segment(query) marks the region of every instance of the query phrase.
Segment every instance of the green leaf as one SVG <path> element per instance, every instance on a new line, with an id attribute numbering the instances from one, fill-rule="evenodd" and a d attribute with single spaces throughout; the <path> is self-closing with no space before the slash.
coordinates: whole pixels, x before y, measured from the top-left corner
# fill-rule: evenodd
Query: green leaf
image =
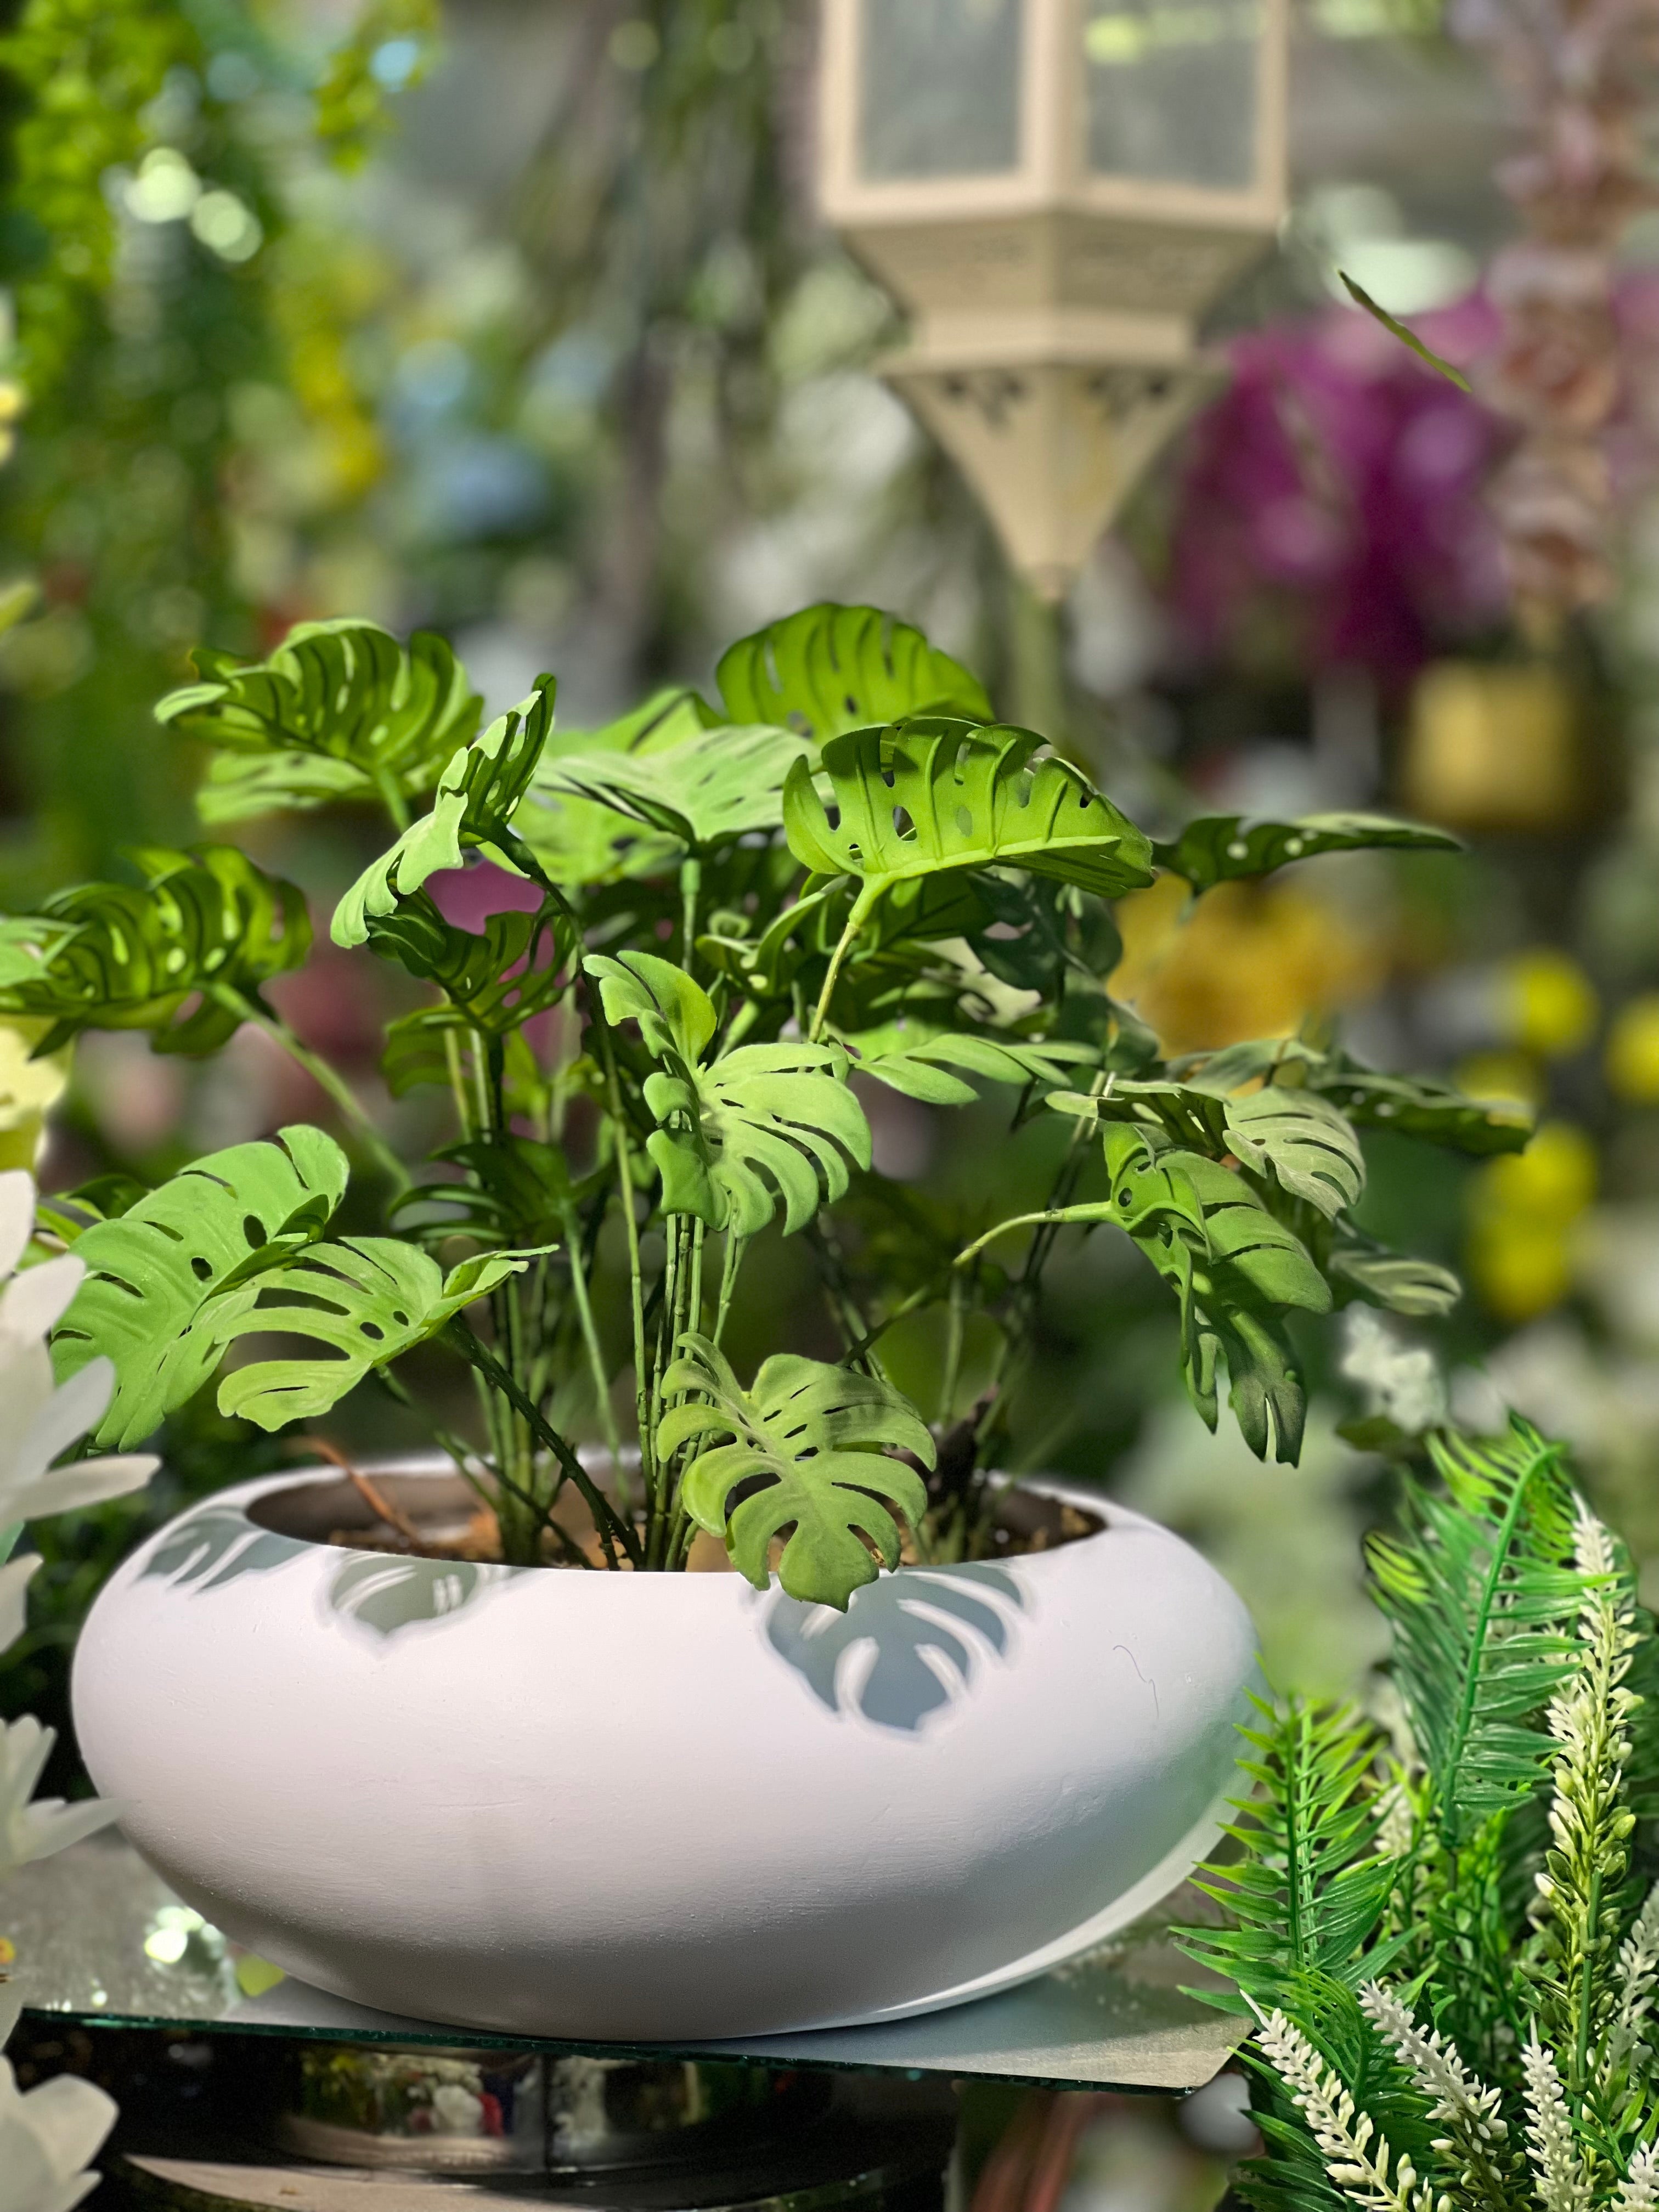
<path id="1" fill-rule="evenodd" d="M 1339 1243 L 1333 1250 L 1327 1267 L 1340 1288 L 1346 1287 L 1374 1304 L 1410 1317 L 1436 1317 L 1450 1310 L 1462 1296 L 1462 1286 L 1454 1273 L 1431 1261 L 1358 1243 Z"/>
<path id="2" fill-rule="evenodd" d="M 1310 1082 L 1357 1124 L 1396 1132 L 1475 1158 L 1523 1151 L 1534 1131 L 1534 1118 L 1523 1106 L 1510 1102 L 1481 1102 L 1432 1079 L 1378 1073 L 1340 1051 L 1334 1051 L 1310 1073 Z"/>
<path id="3" fill-rule="evenodd" d="M 495 1247 L 547 1249 L 577 1234 L 576 1209 L 611 1179 L 603 1167 L 579 1182 L 572 1179 L 565 1156 L 555 1144 L 511 1135 L 504 1140 L 477 1139 L 446 1146 L 435 1158 L 464 1170 L 465 1180 L 429 1178 L 413 1186 L 396 1200 L 392 1220 L 399 1233 L 430 1247 L 460 1234 Z"/>
<path id="4" fill-rule="evenodd" d="M 366 942 L 370 919 L 392 914 L 399 897 L 420 890 L 432 873 L 461 866 L 466 850 L 494 848 L 495 856 L 511 866 L 512 822 L 552 726 L 554 679 L 546 678 L 537 690 L 489 726 L 481 736 L 453 756 L 440 778 L 433 810 L 404 833 L 391 849 L 371 865 L 337 906 L 331 927 L 335 943 L 349 947 Z"/>
<path id="5" fill-rule="evenodd" d="M 872 607 L 823 603 L 800 611 L 731 646 L 717 665 L 716 682 L 732 721 L 787 726 L 821 745 L 839 734 L 867 726 L 890 724 L 917 712 L 949 710 L 989 722 L 991 705 L 977 678 L 950 656 L 932 647 L 919 630 Z"/>
<path id="6" fill-rule="evenodd" d="M 564 914 L 547 900 L 533 913 L 514 909 L 489 915 L 481 935 L 448 923 L 428 893 L 422 890 L 402 897 L 391 915 L 366 916 L 368 943 L 375 952 L 398 961 L 410 973 L 441 988 L 458 1022 L 499 1036 L 559 1002 L 565 994 L 576 948 L 574 936 Z"/>
<path id="7" fill-rule="evenodd" d="M 1227 1101 L 1226 1133 L 1231 1151 L 1244 1164 L 1265 1175 L 1270 1169 L 1285 1191 L 1309 1201 L 1329 1219 L 1358 1201 L 1365 1185 L 1365 1164 L 1357 1136 L 1346 1119 L 1323 1098 L 1305 1090 L 1272 1086 Z"/>
<path id="8" fill-rule="evenodd" d="M 570 885 L 594 886 L 672 868 L 678 858 L 678 840 L 668 833 L 642 830 L 638 817 L 621 814 L 610 804 L 578 797 L 563 778 L 562 763 L 572 758 L 592 764 L 597 756 L 643 759 L 680 748 L 714 725 L 716 717 L 695 691 L 680 686 L 659 691 L 640 708 L 596 731 L 556 731 L 550 736 L 514 824 L 554 881 Z"/>
<path id="9" fill-rule="evenodd" d="M 544 763 L 537 779 L 537 798 L 568 796 L 593 802 L 672 838 L 701 855 L 750 833 L 775 830 L 781 823 L 782 789 L 789 768 L 809 751 L 808 741 L 789 730 L 765 726 L 722 727 L 699 732 L 670 751 L 564 753 Z"/>
<path id="10" fill-rule="evenodd" d="M 207 1155 L 113 1218 L 93 1224 L 74 1246 L 88 1273 L 52 1338 L 53 1362 L 59 1379 L 67 1379 L 95 1357 L 107 1356 L 116 1367 L 116 1389 L 94 1440 L 100 1448 L 124 1450 L 149 1435 L 167 1414 L 186 1402 L 214 1371 L 229 1339 L 229 1326 L 257 1296 L 258 1276 L 322 1236 L 345 1190 L 349 1167 L 340 1147 L 319 1130 L 301 1126 L 283 1129 L 277 1139 L 240 1145 Z"/>
<path id="11" fill-rule="evenodd" d="M 1376 303 L 1346 271 L 1338 271 L 1342 283 L 1354 301 L 1421 360 L 1464 392 L 1473 390 L 1468 380 L 1461 371 L 1436 354 L 1405 325 Z"/>
<path id="12" fill-rule="evenodd" d="M 447 642 L 432 633 L 415 632 L 405 649 L 387 632 L 372 623 L 347 619 L 300 623 L 264 662 L 239 665 L 227 656 L 197 653 L 198 665 L 207 680 L 172 692 L 155 707 L 156 720 L 216 750 L 197 806 L 206 822 L 240 818 L 280 808 L 310 808 L 329 799 L 424 796 L 456 750 L 476 734 L 482 705 Z"/>
<path id="13" fill-rule="evenodd" d="M 1152 849 L 1157 866 L 1186 879 L 1198 893 L 1223 882 L 1264 877 L 1291 861 L 1326 854 L 1366 849 L 1462 850 L 1462 841 L 1444 830 L 1362 813 L 1326 813 L 1287 821 L 1249 821 L 1239 815 L 1205 817 L 1188 823 L 1176 841 L 1156 844 Z"/>
<path id="14" fill-rule="evenodd" d="M 222 1381 L 217 1398 L 221 1413 L 250 1420 L 266 1431 L 326 1412 L 368 1374 L 440 1334 L 464 1308 L 524 1267 L 532 1254 L 495 1254 L 467 1260 L 444 1276 L 435 1261 L 415 1246 L 390 1238 L 356 1238 L 313 1246 L 255 1286 L 252 1299 L 238 1311 L 222 1332 L 228 1340 L 251 1334 L 299 1336 L 337 1355 L 262 1361 L 235 1370 Z"/>
<path id="15" fill-rule="evenodd" d="M 681 1500 L 698 1526 L 725 1540 L 735 1565 L 758 1589 L 768 1587 L 771 1542 L 789 1528 L 778 1568 L 781 1586 L 793 1597 L 845 1609 L 854 1590 L 899 1563 L 901 1541 L 895 1510 L 917 1527 L 927 1508 L 926 1486 L 912 1468 L 884 1452 L 903 1449 L 931 1469 L 936 1458 L 933 1436 L 905 1398 L 874 1377 L 793 1355 L 775 1355 L 763 1364 L 750 1390 L 744 1392 L 721 1352 L 707 1339 L 690 1334 L 680 1339 L 681 1357 L 663 1376 L 665 1392 L 699 1394 L 665 1413 L 659 1427 L 658 1447 L 663 1459 L 696 1442 L 703 1445 L 682 1477 Z M 732 1441 L 710 1446 L 707 1440 L 723 1435 Z M 732 1493 L 741 1486 L 747 1493 L 733 1506 Z"/>
<path id="16" fill-rule="evenodd" d="M 264 873 L 234 847 L 204 846 L 186 849 L 143 848 L 133 854 L 146 878 L 142 888 L 106 882 L 77 886 L 49 897 L 39 917 L 13 918 L 0 984 L 0 1012 L 32 1017 L 52 1024 L 36 1050 L 44 1055 L 88 1028 L 147 1030 L 156 1051 L 198 1055 L 216 1050 L 241 1026 L 245 1012 L 213 995 L 218 990 L 254 1001 L 270 978 L 304 964 L 312 933 L 304 897 L 295 886 Z M 20 950 L 31 937 L 39 949 L 31 958 Z"/>
<path id="17" fill-rule="evenodd" d="M 1402 1498 L 1401 1537 L 1374 1537 L 1366 1546 L 1376 1602 L 1393 1627 L 1393 1674 L 1435 1794 L 1443 1838 L 1454 1848 L 1487 1817 L 1510 1810 L 1540 1783 L 1553 1744 L 1540 1716 L 1578 1662 L 1575 1622 L 1589 1583 L 1571 1564 L 1574 1498 L 1556 1448 L 1516 1416 L 1507 1437 L 1482 1443 L 1462 1438 L 1431 1439 L 1430 1451 L 1446 1492 L 1407 1480 Z"/>
<path id="18" fill-rule="evenodd" d="M 1005 1084 L 1042 1088 L 1060 1084 L 1095 1057 L 1087 1047 L 1060 1042 L 1019 1042 L 967 1032 L 945 1032 L 922 1042 L 906 1045 L 897 1036 L 883 1042 L 889 1048 L 872 1051 L 870 1040 L 861 1035 L 856 1041 L 859 1071 L 889 1087 L 927 1103 L 944 1105 L 967 1104 L 978 1095 L 965 1076 Z"/>
<path id="19" fill-rule="evenodd" d="M 834 824 L 804 760 L 792 767 L 784 790 L 784 822 L 790 848 L 802 864 L 817 873 L 856 875 L 868 899 L 895 884 L 956 869 L 1010 866 L 1073 884 L 1106 898 L 1148 884 L 1151 848 L 1144 836 L 1069 763 L 1051 754 L 1031 765 L 1044 741 L 1032 732 L 1000 725 L 985 727 L 957 720 L 927 718 L 881 729 L 859 730 L 830 740 L 822 757 L 838 817 Z"/>
<path id="20" fill-rule="evenodd" d="M 629 952 L 618 959 L 590 956 L 588 971 L 599 977 L 605 1012 L 612 1022 L 637 1019 L 646 1047 L 662 1065 L 644 1084 L 645 1100 L 659 1125 L 647 1142 L 661 1176 L 663 1211 L 690 1213 L 712 1227 L 746 1237 L 769 1223 L 781 1203 L 786 1234 L 798 1230 L 846 1192 L 851 1165 L 870 1166 L 872 1139 L 863 1111 L 847 1084 L 849 1060 L 841 1046 L 797 1042 L 738 1047 L 706 1067 L 698 1062 L 716 1027 L 713 1003 L 684 972 L 652 955 Z"/>

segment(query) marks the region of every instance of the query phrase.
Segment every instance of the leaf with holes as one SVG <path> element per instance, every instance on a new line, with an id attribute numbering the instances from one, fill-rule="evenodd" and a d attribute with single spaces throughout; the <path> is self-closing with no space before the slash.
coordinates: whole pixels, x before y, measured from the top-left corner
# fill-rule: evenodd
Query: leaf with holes
<path id="1" fill-rule="evenodd" d="M 467 1260 L 444 1275 L 437 1262 L 416 1247 L 388 1238 L 354 1238 L 312 1247 L 257 1286 L 253 1300 L 240 1309 L 223 1332 L 228 1340 L 256 1334 L 301 1337 L 337 1355 L 262 1361 L 234 1370 L 222 1381 L 217 1398 L 222 1414 L 249 1419 L 267 1431 L 327 1412 L 369 1373 L 441 1333 L 459 1312 L 524 1267 L 535 1253 L 495 1254 Z"/>
<path id="2" fill-rule="evenodd" d="M 1434 1317 L 1449 1311 L 1463 1294 L 1459 1278 L 1444 1267 L 1421 1258 L 1395 1254 L 1382 1247 L 1346 1241 L 1336 1244 L 1327 1264 L 1338 1287 L 1379 1306 L 1409 1317 Z"/>
<path id="3" fill-rule="evenodd" d="M 643 1096 L 659 1125 L 647 1142 L 661 1176 L 663 1211 L 690 1213 L 711 1227 L 747 1237 L 768 1224 L 782 1204 L 786 1234 L 799 1230 L 847 1189 L 851 1165 L 870 1166 L 872 1138 L 861 1107 L 848 1085 L 848 1058 L 839 1045 L 797 1042 L 738 1047 L 706 1067 L 698 1062 L 716 1027 L 714 1006 L 690 977 L 656 956 L 630 952 L 617 959 L 590 956 L 588 970 L 599 977 L 605 1015 L 613 1022 L 637 1019 L 647 1048 L 663 1065 L 646 1079 Z"/>
<path id="4" fill-rule="evenodd" d="M 301 967 L 310 950 L 311 929 L 304 897 L 295 886 L 264 873 L 234 847 L 204 846 L 185 850 L 146 847 L 133 854 L 146 878 L 142 887 L 103 882 L 77 886 L 46 899 L 40 917 L 14 918 L 10 937 L 15 948 L 33 933 L 38 949 L 31 960 L 8 963 L 0 986 L 0 1012 L 48 1023 L 35 1054 L 49 1054 L 86 1029 L 147 1030 L 156 1051 L 198 1055 L 218 1049 L 246 1018 L 240 1000 L 258 1002 L 261 988 L 273 975 Z"/>
<path id="5" fill-rule="evenodd" d="M 1064 1084 L 1094 1057 L 1089 1048 L 1060 1042 L 1024 1042 L 970 1033 L 945 1032 L 919 1042 L 872 1053 L 860 1038 L 858 1071 L 890 1088 L 928 1103 L 968 1104 L 978 1095 L 966 1077 L 1040 1090 Z"/>
<path id="6" fill-rule="evenodd" d="M 459 1233 L 488 1246 L 538 1249 L 574 1241 L 579 1231 L 576 1210 L 612 1183 L 608 1164 L 579 1181 L 572 1178 L 565 1156 L 556 1145 L 511 1135 L 504 1140 L 470 1140 L 446 1147 L 434 1158 L 463 1170 L 465 1180 L 428 1178 L 398 1196 L 392 1211 L 392 1225 L 413 1240 L 434 1248 Z"/>
<path id="7" fill-rule="evenodd" d="M 1152 847 L 1156 865 L 1187 880 L 1197 893 L 1226 881 L 1259 878 L 1294 860 L 1333 853 L 1370 849 L 1463 850 L 1462 841 L 1445 830 L 1364 813 L 1340 812 L 1307 816 L 1292 821 L 1249 820 L 1239 815 L 1202 817 L 1188 824 L 1177 839 Z"/>
<path id="8" fill-rule="evenodd" d="M 896 1511 L 918 1527 L 927 1509 L 926 1486 L 911 1467 L 885 1453 L 905 1449 L 931 1469 L 937 1457 L 933 1438 L 908 1401 L 883 1381 L 830 1364 L 791 1355 L 775 1355 L 764 1363 L 746 1392 L 723 1355 L 707 1338 L 687 1334 L 663 1380 L 665 1393 L 693 1395 L 665 1413 L 659 1431 L 659 1451 L 665 1458 L 693 1443 L 701 1447 L 682 1479 L 681 1500 L 697 1525 L 724 1540 L 735 1565 L 756 1588 L 768 1588 L 772 1543 L 787 1530 L 777 1571 L 783 1589 L 796 1599 L 845 1608 L 854 1591 L 899 1562 L 901 1541 Z"/>
<path id="9" fill-rule="evenodd" d="M 532 694 L 492 724 L 481 736 L 453 756 L 440 779 L 433 810 L 403 834 L 391 850 L 371 864 L 337 906 L 331 927 L 335 943 L 349 947 L 366 942 L 370 919 L 392 915 L 399 899 L 421 889 L 433 872 L 460 866 L 468 849 L 493 849 L 493 855 L 511 866 L 512 820 L 537 765 L 553 722 L 554 681 L 547 677 Z"/>
<path id="10" fill-rule="evenodd" d="M 481 935 L 447 922 L 428 894 L 422 890 L 401 899 L 390 915 L 367 917 L 368 944 L 376 953 L 395 959 L 412 975 L 439 986 L 459 1021 L 492 1036 L 501 1036 L 557 1003 L 564 995 L 577 946 L 567 917 L 547 900 L 535 911 L 511 910 L 490 915 Z"/>
<path id="11" fill-rule="evenodd" d="M 842 732 L 871 725 L 886 725 L 922 710 L 949 711 L 989 722 L 992 708 L 980 682 L 959 663 L 931 645 L 919 630 L 872 607 L 826 603 L 807 607 L 731 646 L 717 665 L 716 681 L 727 712 L 733 722 L 786 725 L 820 745 Z"/>
<path id="12" fill-rule="evenodd" d="M 239 1145 L 204 1157 L 113 1218 L 94 1223 L 77 1238 L 75 1249 L 88 1271 L 52 1340 L 55 1370 L 65 1380 L 97 1356 L 108 1356 L 116 1369 L 116 1390 L 94 1439 L 100 1448 L 125 1449 L 149 1434 L 167 1413 L 185 1404 L 212 1374 L 228 1341 L 228 1326 L 258 1294 L 258 1278 L 323 1235 L 346 1188 L 348 1167 L 341 1149 L 321 1131 L 301 1126 L 280 1131 L 277 1139 Z"/>
<path id="13" fill-rule="evenodd" d="M 775 830 L 781 823 L 784 781 L 791 765 L 810 751 L 809 741 L 789 730 L 760 726 L 702 730 L 670 751 L 564 753 L 544 763 L 537 779 L 538 796 L 566 796 L 594 802 L 703 854 L 750 833 Z"/>
<path id="14" fill-rule="evenodd" d="M 1523 1151 L 1534 1132 L 1534 1119 L 1528 1109 L 1513 1102 L 1480 1101 L 1432 1079 L 1379 1073 L 1339 1050 L 1328 1054 L 1310 1073 L 1309 1080 L 1353 1122 L 1416 1138 L 1474 1158 Z"/>
<path id="15" fill-rule="evenodd" d="M 1365 1187 L 1365 1164 L 1357 1135 L 1349 1121 L 1323 1097 L 1305 1090 L 1272 1086 L 1227 1100 L 1224 1122 L 1231 1152 L 1246 1165 L 1264 1175 L 1270 1170 L 1283 1189 L 1312 1204 L 1328 1218 L 1358 1202 Z"/>
<path id="16" fill-rule="evenodd" d="M 206 784 L 198 795 L 198 811 L 210 823 L 241 818 L 280 808 L 310 808 L 331 799 L 379 797 L 396 808 L 429 792 L 458 746 L 470 743 L 477 730 L 482 705 L 447 642 L 433 633 L 416 631 L 406 647 L 374 623 L 347 619 L 296 624 L 266 661 L 244 665 L 228 655 L 199 652 L 194 656 L 204 680 L 170 693 L 155 708 L 157 720 L 216 750 Z"/>
<path id="17" fill-rule="evenodd" d="M 580 796 L 562 769 L 565 761 L 641 761 L 677 750 L 715 725 L 718 718 L 695 691 L 679 686 L 658 692 L 641 708 L 596 730 L 554 732 L 550 737 L 514 819 L 514 826 L 553 880 L 563 885 L 592 887 L 673 867 L 678 859 L 677 839 L 672 834 L 645 829 L 638 817 L 618 812 L 610 803 Z"/>
<path id="18" fill-rule="evenodd" d="M 865 729 L 835 738 L 824 748 L 823 760 L 838 817 L 834 823 L 805 761 L 793 766 L 784 789 L 784 824 L 791 849 L 805 866 L 822 874 L 848 873 L 862 879 L 860 905 L 866 908 L 893 884 L 957 869 L 1007 866 L 1067 882 L 1106 898 L 1150 883 L 1151 848 L 1144 836 L 1069 763 L 1050 754 L 1032 764 L 1044 741 L 1031 732 L 940 718 L 923 718 L 884 730 Z"/>

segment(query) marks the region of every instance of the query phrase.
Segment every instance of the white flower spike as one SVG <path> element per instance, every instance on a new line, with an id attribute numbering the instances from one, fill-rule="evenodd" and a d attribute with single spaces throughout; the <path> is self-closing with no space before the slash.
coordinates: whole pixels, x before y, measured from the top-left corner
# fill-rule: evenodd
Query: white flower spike
<path id="1" fill-rule="evenodd" d="M 96 2086 L 75 2075 L 60 2075 L 25 2094 L 19 2091 L 10 2063 L 0 2057 L 0 2212 L 70 2212 L 94 2187 L 99 2176 L 84 2169 L 110 2131 L 118 2111 L 112 2100 Z M 0 2046 L 8 2039 L 21 2009 L 21 2000 L 0 1989 Z"/>

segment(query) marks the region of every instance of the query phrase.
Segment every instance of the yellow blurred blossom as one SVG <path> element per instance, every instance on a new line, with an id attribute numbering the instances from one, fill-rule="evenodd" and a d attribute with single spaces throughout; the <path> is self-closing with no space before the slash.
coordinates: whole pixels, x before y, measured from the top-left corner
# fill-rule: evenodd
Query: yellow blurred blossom
<path id="1" fill-rule="evenodd" d="M 1516 1103 L 1534 1109 L 1542 1104 L 1547 1086 L 1535 1060 L 1519 1052 L 1483 1052 L 1469 1055 L 1454 1070 L 1454 1082 L 1465 1094 L 1483 1103 Z"/>
<path id="2" fill-rule="evenodd" d="M 1629 1104 L 1659 1104 L 1659 993 L 1644 993 L 1631 1000 L 1620 1008 L 1613 1023 L 1606 1047 L 1605 1065 L 1608 1083 L 1617 1097 Z"/>
<path id="3" fill-rule="evenodd" d="M 0 1170 L 35 1168 L 44 1137 L 46 1116 L 67 1086 L 72 1061 L 73 1044 L 37 1060 L 28 1056 L 52 1025 L 47 1020 L 0 1017 Z"/>
<path id="4" fill-rule="evenodd" d="M 1574 1254 L 1578 1224 L 1596 1194 L 1597 1164 L 1595 1146 L 1586 1131 L 1559 1120 L 1541 1124 L 1525 1152 L 1490 1160 L 1474 1178 L 1470 1189 L 1469 1273 L 1487 1304 L 1504 1319 L 1519 1323 L 1558 1304 L 1572 1286 Z"/>
<path id="5" fill-rule="evenodd" d="M 1109 981 L 1113 995 L 1133 1006 L 1171 1054 L 1255 1037 L 1294 1033 L 1305 1018 L 1362 997 L 1382 980 L 1379 953 L 1329 906 L 1297 889 L 1241 883 L 1224 884 L 1206 894 L 1188 916 L 1188 886 L 1176 877 L 1166 876 L 1118 903 L 1115 912 L 1124 945 L 1123 958 Z"/>
<path id="6" fill-rule="evenodd" d="M 1501 973 L 1504 1031 L 1516 1042 L 1547 1057 L 1567 1056 L 1582 1048 L 1594 1034 L 1600 1006 L 1594 986 L 1580 966 L 1563 951 L 1540 946 L 1513 957 Z"/>

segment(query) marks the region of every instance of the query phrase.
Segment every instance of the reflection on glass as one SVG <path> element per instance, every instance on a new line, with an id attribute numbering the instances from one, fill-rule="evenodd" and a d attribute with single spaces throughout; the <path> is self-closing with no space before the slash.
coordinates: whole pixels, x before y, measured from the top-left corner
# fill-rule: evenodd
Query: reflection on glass
<path id="1" fill-rule="evenodd" d="M 866 179 L 877 181 L 999 173 L 1018 166 L 1022 0 L 864 0 L 861 15 L 859 128 L 860 167 Z"/>
<path id="2" fill-rule="evenodd" d="M 1256 144 L 1256 62 L 1261 31 L 1261 0 L 1089 0 L 1084 33 L 1088 73 L 1088 156 L 1095 173 L 1216 188 L 1247 188 L 1255 179 Z"/>

